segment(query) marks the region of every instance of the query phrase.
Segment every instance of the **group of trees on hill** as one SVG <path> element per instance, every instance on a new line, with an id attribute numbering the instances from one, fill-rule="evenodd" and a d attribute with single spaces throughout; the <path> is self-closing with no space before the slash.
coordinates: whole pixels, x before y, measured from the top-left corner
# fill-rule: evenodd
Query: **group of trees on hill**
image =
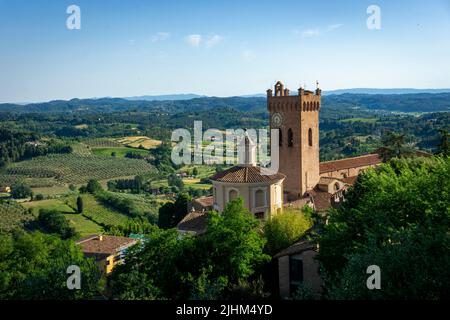
<path id="1" fill-rule="evenodd" d="M 271 258 L 263 252 L 265 241 L 258 229 L 260 223 L 243 207 L 242 200 L 239 199 L 230 203 L 221 215 L 214 212 L 209 215 L 207 233 L 199 237 L 186 236 L 181 238 L 175 229 L 164 230 L 157 228 L 148 234 L 142 247 L 137 246 L 130 250 L 126 258 L 126 263 L 117 267 L 113 272 L 112 281 L 114 296 L 120 299 L 208 299 L 249 297 L 262 288 L 257 285 L 257 269 Z"/>
<path id="2" fill-rule="evenodd" d="M 331 210 L 328 222 L 317 236 L 320 248 L 318 257 L 322 267 L 322 275 L 325 280 L 326 297 L 332 299 L 448 299 L 450 295 L 448 284 L 450 280 L 450 239 L 449 235 L 450 221 L 449 207 L 450 199 L 450 158 L 446 157 L 394 159 L 376 169 L 369 170 L 359 176 L 355 185 L 346 195 L 346 200 L 339 208 Z M 369 265 L 378 265 L 381 271 L 381 290 L 368 290 L 366 286 L 367 275 L 366 270 Z"/>
<path id="3" fill-rule="evenodd" d="M 3 128 L 0 127 L 0 167 L 1 167 L 11 162 L 15 162 L 21 160 L 28 159 L 32 157 L 40 156 L 52 153 L 68 153 L 72 152 L 72 148 L 68 145 L 62 142 L 53 139 L 47 140 L 44 142 L 39 142 L 39 136 L 35 133 L 30 133 L 18 131 L 14 131 Z"/>

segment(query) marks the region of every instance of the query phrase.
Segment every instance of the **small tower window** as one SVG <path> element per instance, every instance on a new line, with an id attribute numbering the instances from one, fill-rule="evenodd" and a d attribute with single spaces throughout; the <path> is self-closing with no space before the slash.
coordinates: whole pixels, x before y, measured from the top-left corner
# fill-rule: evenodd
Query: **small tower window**
<path id="1" fill-rule="evenodd" d="M 282 130 L 280 129 L 278 129 L 279 133 L 279 146 L 281 147 L 283 145 L 283 141 Z"/>
<path id="2" fill-rule="evenodd" d="M 308 131 L 308 136 L 309 146 L 312 146 L 313 144 L 312 134 L 312 130 L 310 127 Z"/>
<path id="3" fill-rule="evenodd" d="M 293 147 L 293 132 L 291 128 L 289 128 L 288 131 L 288 147 Z"/>

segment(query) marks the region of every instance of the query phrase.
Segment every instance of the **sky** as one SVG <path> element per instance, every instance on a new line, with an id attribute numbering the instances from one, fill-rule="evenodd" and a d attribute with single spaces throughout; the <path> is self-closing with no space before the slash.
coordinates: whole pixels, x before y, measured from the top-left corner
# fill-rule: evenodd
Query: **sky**
<path id="1" fill-rule="evenodd" d="M 382 1 L 378 0 L 307 1 L 297 0 L 174 0 L 155 1 L 151 0 L 106 1 L 94 0 L 0 0 L 0 102 L 37 102 L 61 99 L 100 97 L 121 97 L 186 93 L 193 93 L 212 96 L 227 96 L 263 93 L 279 79 L 289 88 L 295 90 L 303 85 L 312 90 L 317 79 L 323 90 L 350 88 L 450 88 L 450 0 L 417 1 L 413 0 Z M 67 21 L 71 15 L 66 12 L 70 4 L 80 7 L 80 29 L 67 29 Z M 380 10 L 380 29 L 367 28 L 367 20 L 374 21 L 372 11 L 367 12 L 369 5 L 376 5 Z"/>

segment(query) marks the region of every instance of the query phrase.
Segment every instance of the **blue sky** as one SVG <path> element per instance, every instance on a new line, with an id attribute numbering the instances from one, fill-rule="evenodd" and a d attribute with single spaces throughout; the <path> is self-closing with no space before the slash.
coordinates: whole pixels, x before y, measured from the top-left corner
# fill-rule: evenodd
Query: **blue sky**
<path id="1" fill-rule="evenodd" d="M 450 88 L 450 0 L 414 1 L 378 1 L 350 0 L 336 1 L 194 0 L 173 1 L 133 0 L 126 1 L 72 0 L 0 0 L 0 102 L 25 102 L 61 99 L 112 96 L 117 97 L 182 93 L 193 93 L 221 96 L 261 93 L 280 79 L 293 91 L 305 82 L 307 88 L 312 88 L 318 79 L 323 90 L 362 87 L 385 88 Z M 369 30 L 366 25 L 367 7 L 373 3 L 381 8 L 381 30 Z M 81 30 L 66 29 L 67 7 L 74 4 L 81 8 Z"/>

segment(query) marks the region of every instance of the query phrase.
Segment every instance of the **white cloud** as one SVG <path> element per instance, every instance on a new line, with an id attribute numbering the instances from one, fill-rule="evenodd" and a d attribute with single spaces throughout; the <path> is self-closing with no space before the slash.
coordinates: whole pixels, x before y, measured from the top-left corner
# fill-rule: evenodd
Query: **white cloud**
<path id="1" fill-rule="evenodd" d="M 302 31 L 301 35 L 303 36 L 301 37 L 310 37 L 319 36 L 320 34 L 320 33 L 319 29 L 307 29 L 303 31 Z"/>
<path id="2" fill-rule="evenodd" d="M 202 40 L 202 36 L 198 34 L 191 34 L 193 35 L 188 35 L 186 38 L 186 40 L 190 45 L 194 47 L 198 47 L 200 44 Z"/>
<path id="3" fill-rule="evenodd" d="M 343 24 L 332 24 L 334 25 L 329 25 L 326 30 L 328 32 L 334 31 L 335 30 L 343 26 Z"/>
<path id="4" fill-rule="evenodd" d="M 151 41 L 154 42 L 163 41 L 169 39 L 171 35 L 169 32 L 159 32 L 153 35 L 152 34 Z"/>
<path id="5" fill-rule="evenodd" d="M 218 35 L 214 35 L 209 37 L 206 43 L 207 47 L 211 47 L 219 43 L 223 40 L 223 37 L 222 37 Z"/>

